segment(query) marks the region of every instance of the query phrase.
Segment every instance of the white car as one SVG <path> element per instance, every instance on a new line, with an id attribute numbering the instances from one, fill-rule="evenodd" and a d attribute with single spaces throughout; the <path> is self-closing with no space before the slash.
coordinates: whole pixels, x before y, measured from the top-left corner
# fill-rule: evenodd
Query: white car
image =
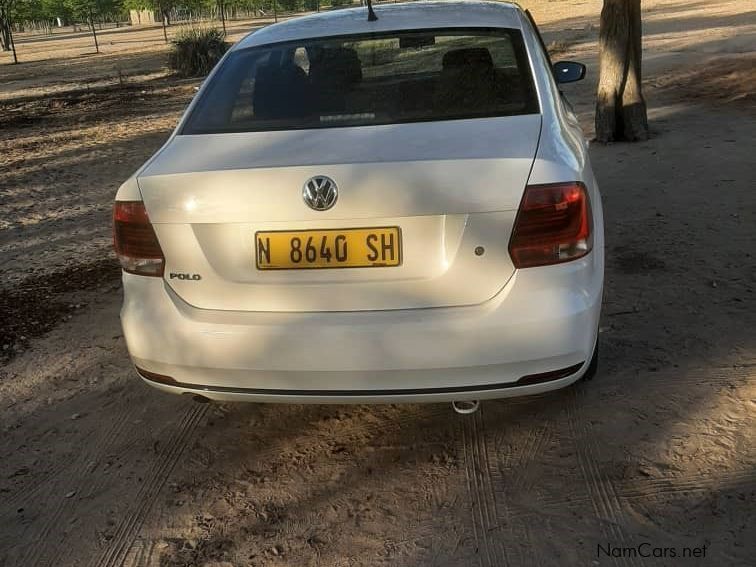
<path id="1" fill-rule="evenodd" d="M 293 403 L 458 402 L 533 394 L 564 387 L 595 371 L 604 268 L 602 202 L 576 117 L 562 98 L 557 83 L 581 79 L 586 68 L 572 61 L 552 66 L 534 23 L 518 6 L 503 3 L 421 2 L 375 6 L 377 20 L 369 21 L 366 8 L 340 10 L 294 19 L 258 30 L 236 44 L 208 77 L 167 143 L 118 190 L 114 211 L 114 244 L 123 269 L 124 302 L 121 317 L 128 350 L 141 378 L 167 392 L 199 395 L 203 399 Z"/>

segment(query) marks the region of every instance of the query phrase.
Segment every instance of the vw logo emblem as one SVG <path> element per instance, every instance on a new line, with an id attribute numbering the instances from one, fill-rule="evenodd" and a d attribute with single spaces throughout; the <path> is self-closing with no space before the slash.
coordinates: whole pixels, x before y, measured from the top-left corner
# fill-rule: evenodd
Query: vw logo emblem
<path id="1" fill-rule="evenodd" d="M 324 211 L 333 207 L 337 200 L 338 196 L 338 189 L 336 183 L 330 178 L 326 176 L 314 176 L 307 180 L 304 185 L 302 194 L 304 202 L 311 208 L 318 211 Z"/>

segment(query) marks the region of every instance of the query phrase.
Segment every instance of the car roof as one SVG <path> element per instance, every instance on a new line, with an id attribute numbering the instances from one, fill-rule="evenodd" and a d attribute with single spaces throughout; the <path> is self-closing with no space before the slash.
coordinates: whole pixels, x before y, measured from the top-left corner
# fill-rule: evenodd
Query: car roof
<path id="1" fill-rule="evenodd" d="M 367 21 L 367 7 L 334 10 L 296 18 L 264 27 L 246 36 L 235 45 L 234 50 L 274 43 L 322 37 L 417 29 L 482 27 L 487 28 L 522 28 L 517 4 L 498 2 L 456 1 L 402 2 L 398 4 L 374 4 L 374 10 L 379 20 L 372 22 Z"/>

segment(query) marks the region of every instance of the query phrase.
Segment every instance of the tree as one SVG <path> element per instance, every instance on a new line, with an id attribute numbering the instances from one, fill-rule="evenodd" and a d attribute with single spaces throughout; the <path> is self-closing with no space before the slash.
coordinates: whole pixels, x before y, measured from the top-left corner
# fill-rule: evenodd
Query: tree
<path id="1" fill-rule="evenodd" d="M 142 10 L 144 9 L 151 10 L 160 15 L 162 20 L 164 39 L 166 43 L 168 43 L 167 28 L 170 24 L 170 14 L 174 7 L 179 4 L 179 0 L 125 0 L 125 7 L 128 9 Z"/>
<path id="2" fill-rule="evenodd" d="M 12 24 L 16 0 L 0 0 L 0 42 L 3 51 L 8 51 L 12 50 L 13 54 L 14 63 L 18 63 L 16 51 L 12 33 Z"/>
<path id="3" fill-rule="evenodd" d="M 641 0 L 604 0 L 600 21 L 599 48 L 600 68 L 595 119 L 596 139 L 603 143 L 623 139 L 629 141 L 648 140 L 649 134 L 646 103 L 642 93 L 642 75 L 641 70 L 642 48 Z"/>
<path id="4" fill-rule="evenodd" d="M 55 20 L 56 18 L 60 18 L 62 22 L 67 23 L 71 22 L 73 15 L 70 8 L 67 4 L 67 0 L 36 0 L 40 5 L 43 15 L 43 19 Z"/>
<path id="5" fill-rule="evenodd" d="M 217 0 L 217 7 L 218 11 L 222 24 L 223 31 L 224 37 L 227 32 L 226 27 L 225 10 L 225 6 L 223 0 Z"/>
<path id="6" fill-rule="evenodd" d="M 46 8 L 40 0 L 14 0 L 12 10 L 12 19 L 18 30 L 19 24 L 26 22 L 40 22 L 48 19 Z"/>
<path id="7" fill-rule="evenodd" d="M 71 16 L 71 12 L 66 3 L 70 0 L 0 0 L 0 47 L 4 51 L 13 51 L 14 63 L 18 63 L 12 31 L 14 23 L 17 29 L 27 22 L 50 22 L 59 17 L 67 21 Z M 111 4 L 121 0 L 108 0 Z"/>
<path id="8" fill-rule="evenodd" d="M 52 24 L 58 18 L 66 22 L 70 22 L 72 17 L 71 11 L 67 4 L 68 0 L 15 0 L 15 4 L 13 12 L 13 20 L 18 28 L 19 24 L 35 22 Z"/>
<path id="9" fill-rule="evenodd" d="M 112 14 L 120 9 L 121 4 L 120 0 L 65 0 L 65 3 L 74 16 L 88 23 L 92 33 L 96 52 L 99 53 L 99 46 L 94 23 L 96 17 L 108 14 Z"/>

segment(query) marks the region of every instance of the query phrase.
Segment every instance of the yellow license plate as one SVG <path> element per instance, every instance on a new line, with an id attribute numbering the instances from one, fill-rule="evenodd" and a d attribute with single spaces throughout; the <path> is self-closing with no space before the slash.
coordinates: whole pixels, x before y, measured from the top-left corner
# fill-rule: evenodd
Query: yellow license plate
<path id="1" fill-rule="evenodd" d="M 256 267 L 261 270 L 305 269 L 380 267 L 391 267 L 400 266 L 402 259 L 401 231 L 399 227 L 375 227 L 368 228 L 308 230 L 304 231 L 261 231 L 255 233 L 256 247 Z"/>

